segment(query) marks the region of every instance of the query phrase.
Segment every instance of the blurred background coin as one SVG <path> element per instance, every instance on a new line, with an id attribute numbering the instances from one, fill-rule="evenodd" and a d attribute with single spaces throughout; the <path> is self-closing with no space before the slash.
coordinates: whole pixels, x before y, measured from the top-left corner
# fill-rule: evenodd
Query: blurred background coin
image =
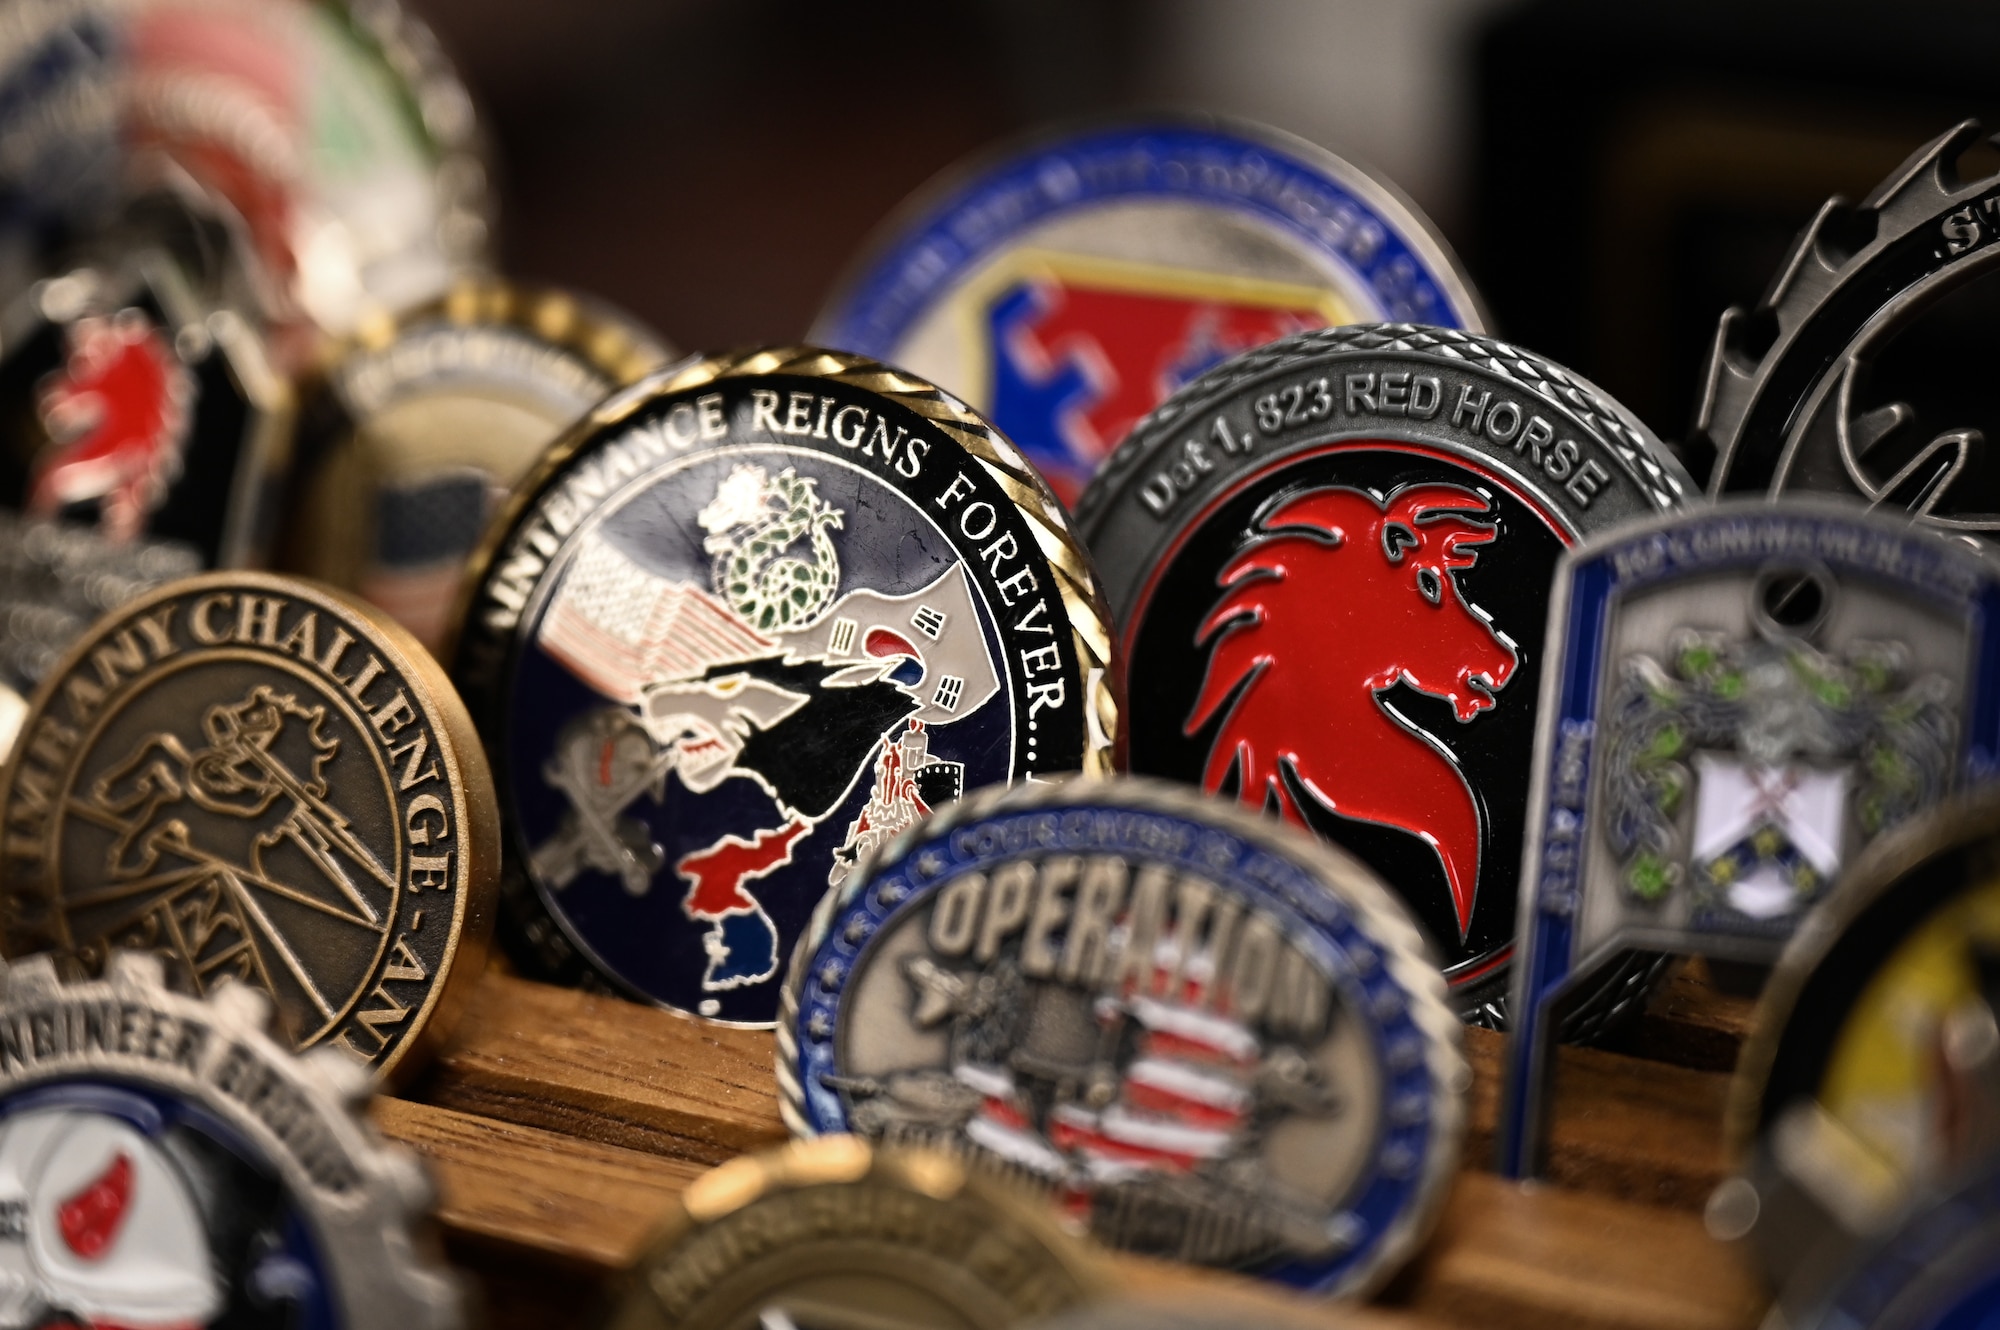
<path id="1" fill-rule="evenodd" d="M 117 947 L 159 954 L 176 984 L 204 993 L 231 979 L 272 995 L 281 1032 L 297 1047 L 335 1045 L 385 1075 L 409 1073 L 450 1029 L 482 968 L 492 921 L 499 832 L 493 786 L 475 734 L 442 671 L 408 634 L 363 605 L 308 582 L 235 571 L 185 578 L 130 601 L 92 626 L 35 693 L 0 794 L 9 828 L 2 943 L 10 956 L 52 951 L 68 972 L 97 973 Z"/>
<path id="2" fill-rule="evenodd" d="M 1590 534 L 1685 503 L 1693 483 L 1647 429 L 1615 402 L 1534 353 L 1467 333 L 1397 324 L 1306 332 L 1234 359 L 1183 388 L 1135 428 L 1077 505 L 1077 528 L 1097 560 L 1125 659 L 1129 770 L 1184 781 L 1303 826 L 1361 858 L 1398 892 L 1437 943 L 1457 1006 L 1472 1020 L 1500 1025 L 1515 934 L 1524 814 L 1521 783 L 1531 764 L 1551 575 L 1563 549 Z"/>
<path id="3" fill-rule="evenodd" d="M 20 6 L 0 33 L 0 91 L 11 111 L 0 134 L 0 276 L 45 265 L 47 251 L 113 224 L 132 198 L 158 191 L 177 192 L 225 215 L 280 366 L 296 371 L 316 356 L 322 340 L 442 294 L 455 273 L 483 264 L 492 220 L 481 133 L 469 98 L 426 27 L 390 0 L 140 0 Z"/>
<path id="4" fill-rule="evenodd" d="M 416 1159 L 384 1144 L 360 1112 L 370 1086 L 364 1073 L 335 1053 L 294 1056 L 265 1032 L 269 1004 L 257 993 L 234 986 L 205 1001 L 167 991 L 157 959 L 122 952 L 99 981 L 62 983 L 47 957 L 16 960 L 0 975 L 0 1032 L 10 1053 L 0 1073 L 0 1200 L 10 1224 L 0 1243 L 0 1313 L 10 1325 L 121 1327 L 292 1325 L 361 1330 L 393 1325 L 419 1330 L 454 1330 L 466 1324 L 459 1288 L 438 1259 L 420 1215 L 430 1193 Z"/>
<path id="5" fill-rule="evenodd" d="M 354 592 L 388 611 L 434 652 L 441 649 L 464 570 L 492 512 L 547 444 L 606 394 L 664 364 L 670 353 L 652 333 L 595 301 L 561 292 L 520 288 L 494 281 L 465 280 L 441 300 L 379 327 L 354 342 L 334 368 L 300 445 L 302 472 L 284 542 L 286 567 Z"/>
<path id="6" fill-rule="evenodd" d="M 703 358 L 659 373 L 610 398 L 552 448 L 487 534 L 452 668 L 496 763 L 509 830 L 508 935 L 526 965 L 549 977 L 595 980 L 685 1013 L 754 1026 L 775 1019 L 781 971 L 815 904 L 872 847 L 971 787 L 1107 767 L 1116 718 L 1106 671 L 1108 630 L 1085 557 L 1035 473 L 977 414 L 930 385 L 862 358 L 799 347 Z"/>
<path id="7" fill-rule="evenodd" d="M 165 582 L 197 572 L 201 567 L 200 555 L 192 546 L 151 540 L 111 541 L 95 528 L 81 524 L 30 519 L 0 512 L 0 682 L 18 694 L 30 694 L 62 657 L 75 637 L 104 613 Z"/>
<path id="8" fill-rule="evenodd" d="M 882 227 L 819 316 L 811 339 L 902 365 L 966 397 L 1024 451 L 1067 502 L 1073 502 L 1098 465 L 1143 415 L 1185 383 L 1232 355 L 1302 329 L 1391 319 L 1482 331 L 1485 319 L 1471 283 L 1429 221 L 1390 184 L 1312 144 L 1247 121 L 1192 116 L 1102 121 L 1020 139 L 937 178 Z"/>
<path id="9" fill-rule="evenodd" d="M 1696 447 L 1714 453 L 1714 493 L 1830 491 L 1903 511 L 1947 530 L 1991 537 L 2000 532 L 2000 480 L 1987 440 L 2000 437 L 2000 419 L 1976 363 L 1956 364 L 1916 327 L 1926 323 L 1949 331 L 1971 316 L 1980 334 L 1987 325 L 1981 277 L 1993 271 L 2000 248 L 2000 175 L 1960 176 L 1958 162 L 1983 137 L 1977 123 L 1968 120 L 1921 148 L 1860 203 L 1830 199 L 1798 237 L 1759 305 L 1727 311 L 1715 339 L 1694 429 Z"/>
<path id="10" fill-rule="evenodd" d="M 2000 1173 L 1990 1163 L 1972 1170 L 1969 1181 L 1950 1180 L 1912 1204 L 1884 1230 L 1844 1234 L 1790 1281 L 1763 1322 L 1764 1330 L 1971 1330 L 1991 1324 L 1995 1307 L 2000 1307 Z"/>
<path id="11" fill-rule="evenodd" d="M 257 325 L 238 311 L 207 300 L 177 258 L 162 248 L 113 253 L 38 281 L 0 317 L 0 506 L 37 517 L 86 523 L 115 545 L 147 538 L 191 546 L 207 566 L 240 566 L 265 556 L 275 521 L 276 484 L 288 455 L 294 401 L 289 384 L 274 368 Z"/>
<path id="12" fill-rule="evenodd" d="M 1988 792 L 1909 823 L 1871 848 L 1794 937 L 1765 990 L 1731 1090 L 1727 1135 L 1757 1197 L 1747 1235 L 1765 1270 L 1780 1285 L 1823 1258 L 1825 1248 L 1880 1234 L 1905 1209 L 1940 1189 L 1949 1190 L 2000 1162 L 2000 836 L 2000 797 Z"/>
<path id="13" fill-rule="evenodd" d="M 691 1183 L 659 1236 L 614 1298 L 601 1330 L 742 1330 L 747 1327 L 865 1327 L 871 1330 L 1004 1330 L 1081 1303 L 1104 1285 L 1097 1259 L 1028 1196 L 943 1154 L 916 1149 L 882 1150 L 851 1137 L 830 1137 L 734 1159 Z"/>
<path id="14" fill-rule="evenodd" d="M 1106 1245 L 1152 1256 L 1243 1270 L 1311 1291 L 1359 1297 L 1383 1282 L 1427 1237 L 1457 1166 L 1469 1074 L 1442 981 L 1401 903 L 1358 862 L 1297 832 L 1175 785 L 1117 779 L 1025 786 L 968 796 L 881 850 L 823 902 L 793 964 L 777 1035 L 784 1119 L 800 1136 L 852 1132 L 874 1140 L 936 1144 L 1037 1185 Z"/>

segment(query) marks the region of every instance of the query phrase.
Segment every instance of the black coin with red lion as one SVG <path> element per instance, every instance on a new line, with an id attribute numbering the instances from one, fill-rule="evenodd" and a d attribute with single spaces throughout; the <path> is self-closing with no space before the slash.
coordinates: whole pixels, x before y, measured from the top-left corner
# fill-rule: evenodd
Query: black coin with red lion
<path id="1" fill-rule="evenodd" d="M 1296 335 L 1231 360 L 1183 388 L 1137 426 L 1078 503 L 1077 523 L 1096 560 L 1125 650 L 1130 771 L 1186 781 L 1308 828 L 1363 858 L 1397 889 L 1435 940 L 1461 1012 L 1480 1023 L 1504 1024 L 1504 974 L 1513 949 L 1525 813 L 1551 576 L 1562 548 L 1609 525 L 1679 507 L 1697 490 L 1673 456 L 1634 416 L 1584 380 L 1532 353 L 1474 334 L 1409 324 L 1358 325 Z"/>

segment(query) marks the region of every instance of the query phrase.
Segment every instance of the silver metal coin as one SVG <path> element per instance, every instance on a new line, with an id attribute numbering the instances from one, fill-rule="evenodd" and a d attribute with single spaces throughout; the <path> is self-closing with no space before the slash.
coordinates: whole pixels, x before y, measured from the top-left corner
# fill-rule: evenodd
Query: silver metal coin
<path id="1" fill-rule="evenodd" d="M 431 1193 L 415 1158 L 384 1144 L 360 1112 L 371 1087 L 365 1070 L 332 1051 L 295 1057 L 266 1035 L 267 1002 L 248 988 L 230 987 L 207 1001 L 170 992 L 151 957 L 121 953 L 100 981 L 64 984 L 46 958 L 11 962 L 0 975 L 0 1215 L 0 1324 L 170 1326 L 305 1324 L 366 1330 L 387 1326 L 451 1330 L 464 1324 L 459 1291 L 417 1225 Z"/>
<path id="2" fill-rule="evenodd" d="M 1486 318 L 1468 276 L 1430 221 L 1390 183 L 1314 144 L 1257 124 L 1223 117 L 1156 115 L 1071 124 L 1007 143 L 938 177 L 883 225 L 815 322 L 811 340 L 908 367 L 966 398 L 1014 441 L 1069 503 L 1139 418 L 1176 389 L 1226 358 L 1296 330 L 1393 319 L 1481 331 Z"/>
<path id="3" fill-rule="evenodd" d="M 1179 780 L 1283 817 L 1360 857 L 1396 890 L 1437 943 L 1459 1008 L 1471 1018 L 1499 1025 L 1515 929 L 1524 822 L 1520 783 L 1531 762 L 1551 576 L 1564 549 L 1589 535 L 1681 506 L 1694 489 L 1679 465 L 1635 417 L 1587 383 L 1534 354 L 1470 333 L 1392 323 L 1300 334 L 1237 358 L 1188 385 L 1137 426 L 1077 505 L 1077 527 L 1096 559 L 1125 660 L 1126 754 L 1131 772 Z"/>
<path id="4" fill-rule="evenodd" d="M 1921 148 L 1858 205 L 1831 198 L 1799 236 L 1757 307 L 1727 311 L 1716 336 L 1692 434 L 1714 454 L 1713 493 L 1830 492 L 1901 510 L 1945 530 L 1991 537 L 2000 533 L 2000 505 L 1985 432 L 1959 413 L 1975 410 L 1980 398 L 1938 392 L 1938 366 L 1898 364 L 1898 339 L 2000 262 L 2000 175 L 1967 181 L 1958 174 L 1957 161 L 1982 136 L 1977 122 L 1966 121 Z"/>
<path id="5" fill-rule="evenodd" d="M 1731 501 L 1608 532 L 1565 554 L 1555 579 L 1528 807 L 1511 1046 L 1500 1133 L 1501 1171 L 1520 1177 L 1536 1170 L 1549 1106 L 1554 1020 L 1600 967 L 1633 947 L 1770 965 L 1872 842 L 2000 770 L 2000 562 L 1899 518 L 1835 500 Z"/>
<path id="6" fill-rule="evenodd" d="M 1358 1297 L 1384 1280 L 1428 1235 L 1456 1167 L 1470 1077 L 1441 979 L 1401 904 L 1356 860 L 1269 820 L 1163 781 L 1073 781 L 984 791 L 959 801 L 880 848 L 821 903 L 789 969 L 776 1042 L 782 1113 L 795 1133 L 933 1145 L 1010 1174 L 1050 1195 L 1103 1243 L 1143 1254 L 1244 1270 L 1311 1291 Z"/>
<path id="7" fill-rule="evenodd" d="M 1108 768 L 1118 719 L 1108 676 L 1109 632 L 1087 558 L 1034 469 L 980 416 L 928 383 L 865 358 L 798 346 L 711 355 L 663 370 L 608 398 L 555 444 L 514 495 L 476 558 L 452 670 L 495 761 L 508 834 L 505 934 L 520 962 L 546 977 L 601 984 L 691 1015 L 752 1026 L 774 1021 L 784 965 L 818 900 L 871 848 L 971 788 Z"/>

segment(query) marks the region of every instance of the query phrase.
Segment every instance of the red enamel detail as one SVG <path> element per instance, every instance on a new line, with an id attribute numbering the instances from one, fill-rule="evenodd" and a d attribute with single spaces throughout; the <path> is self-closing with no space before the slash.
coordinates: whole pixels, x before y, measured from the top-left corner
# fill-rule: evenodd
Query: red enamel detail
<path id="1" fill-rule="evenodd" d="M 1221 573 L 1224 595 L 1197 630 L 1197 645 L 1215 642 L 1202 690 L 1183 728 L 1190 736 L 1205 726 L 1240 687 L 1206 762 L 1202 784 L 1215 792 L 1236 769 L 1243 803 L 1260 808 L 1270 803 L 1295 824 L 1306 824 L 1280 771 L 1287 765 L 1314 798 L 1340 815 L 1399 828 L 1421 837 L 1437 852 L 1449 885 L 1462 938 L 1469 929 L 1478 877 L 1481 813 L 1463 774 L 1446 754 L 1385 712 L 1376 695 L 1399 681 L 1450 702 L 1462 722 L 1491 707 L 1519 663 L 1514 646 L 1461 597 L 1453 572 L 1470 566 L 1495 533 L 1485 498 L 1458 485 L 1424 484 L 1404 487 L 1383 501 L 1363 490 L 1335 485 L 1296 495 L 1265 516 L 1259 537 Z"/>
<path id="2" fill-rule="evenodd" d="M 134 1185 L 134 1168 L 129 1157 L 121 1151 L 101 1175 L 59 1205 L 57 1218 L 61 1235 L 70 1249 L 85 1260 L 97 1260 L 106 1253 L 117 1235 L 128 1212 Z"/>
<path id="3" fill-rule="evenodd" d="M 733 913 L 753 913 L 758 903 L 741 888 L 745 881 L 767 874 L 790 861 L 794 843 L 810 829 L 807 822 L 795 820 L 780 828 L 759 830 L 750 842 L 730 834 L 706 849 L 686 855 L 675 863 L 676 871 L 691 885 L 683 907 L 691 918 L 714 919 Z"/>
<path id="4" fill-rule="evenodd" d="M 1285 309 L 1201 298 L 1084 286 L 1060 279 L 1036 283 L 1043 310 L 1014 331 L 1012 350 L 1017 361 L 1046 377 L 1066 362 L 1076 364 L 1094 389 L 1087 403 L 1058 422 L 1059 432 L 1079 457 L 1098 459 L 1123 440 L 1135 423 L 1199 371 L 1230 356 L 1295 332 L 1325 326 L 1325 315 L 1312 308 Z"/>
<path id="5" fill-rule="evenodd" d="M 47 517 L 69 503 L 100 501 L 104 533 L 116 541 L 134 538 L 180 465 L 179 451 L 186 420 L 181 368 L 159 330 L 138 310 L 127 310 L 112 318 L 92 316 L 78 320 L 69 330 L 69 353 L 62 369 L 52 372 L 39 387 L 38 410 L 53 443 L 37 463 L 27 502 L 31 511 Z"/>
<path id="6" fill-rule="evenodd" d="M 864 639 L 863 650 L 866 655 L 880 657 L 901 655 L 921 659 L 920 653 L 907 639 L 888 629 L 878 627 L 870 630 Z"/>

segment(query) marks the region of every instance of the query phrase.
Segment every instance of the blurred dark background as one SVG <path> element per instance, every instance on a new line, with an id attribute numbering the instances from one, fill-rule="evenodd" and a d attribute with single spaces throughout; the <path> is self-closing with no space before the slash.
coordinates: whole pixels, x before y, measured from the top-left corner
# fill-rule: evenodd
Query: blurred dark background
<path id="1" fill-rule="evenodd" d="M 1385 173 L 1430 212 L 1472 268 L 1501 333 L 1595 378 L 1671 439 L 1684 433 L 1701 362 L 1721 309 L 1758 296 L 1795 233 L 1829 194 L 1864 195 L 1914 148 L 1969 114 L 2000 128 L 2000 2 L 1959 0 L 983 0 L 826 5 L 794 0 L 415 0 L 453 53 L 488 119 L 502 176 L 502 261 L 515 275 L 576 285 L 625 305 L 686 349 L 799 335 L 871 227 L 933 173 L 993 139 L 1052 118 L 1147 104 L 1192 106 L 1251 116 L 1316 141 Z"/>

